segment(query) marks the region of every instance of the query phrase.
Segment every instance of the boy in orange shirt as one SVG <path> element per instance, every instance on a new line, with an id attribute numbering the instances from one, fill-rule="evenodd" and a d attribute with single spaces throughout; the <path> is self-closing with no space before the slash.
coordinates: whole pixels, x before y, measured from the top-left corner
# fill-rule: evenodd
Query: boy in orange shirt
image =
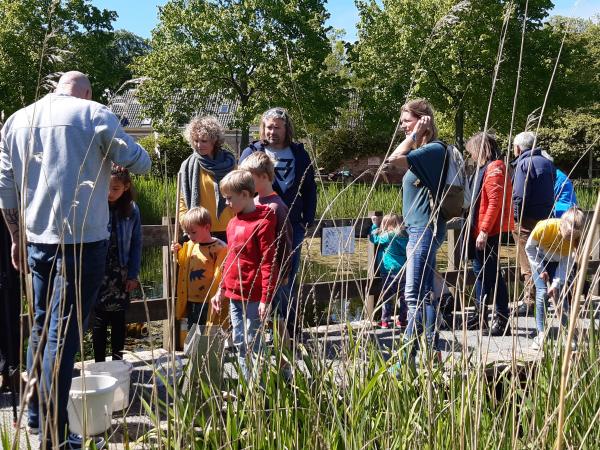
<path id="1" fill-rule="evenodd" d="M 227 247 L 225 243 L 211 235 L 211 217 L 209 211 L 202 207 L 194 207 L 185 213 L 181 219 L 181 224 L 190 239 L 182 245 L 174 242 L 171 247 L 172 252 L 177 254 L 177 259 L 179 267 L 177 279 L 177 298 L 175 315 L 178 320 L 182 319 L 187 313 L 188 329 L 195 323 L 201 325 L 218 324 L 226 328 L 228 316 L 226 303 L 218 311 L 210 307 L 210 300 L 217 291 L 221 278 L 221 267 L 227 253 Z"/>

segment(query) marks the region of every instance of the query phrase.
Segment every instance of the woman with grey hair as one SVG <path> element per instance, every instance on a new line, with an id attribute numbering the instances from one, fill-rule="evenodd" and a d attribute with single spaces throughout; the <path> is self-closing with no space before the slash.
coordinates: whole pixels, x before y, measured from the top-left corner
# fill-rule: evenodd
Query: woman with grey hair
<path id="1" fill-rule="evenodd" d="M 201 206 L 205 208 L 210 212 L 212 226 L 211 231 L 213 235 L 224 241 L 226 237 L 225 231 L 228 223 L 235 213 L 227 206 L 219 188 L 219 183 L 224 176 L 235 168 L 235 156 L 221 147 L 224 142 L 224 132 L 223 128 L 216 118 L 211 116 L 194 117 L 184 130 L 184 135 L 193 150 L 191 155 L 183 162 L 180 169 L 181 185 L 181 197 L 179 205 L 179 215 L 180 219 L 190 208 Z"/>

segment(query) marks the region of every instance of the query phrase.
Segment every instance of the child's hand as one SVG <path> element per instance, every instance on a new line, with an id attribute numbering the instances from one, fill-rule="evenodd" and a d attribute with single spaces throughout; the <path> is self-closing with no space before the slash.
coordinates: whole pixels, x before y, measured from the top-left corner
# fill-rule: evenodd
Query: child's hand
<path id="1" fill-rule="evenodd" d="M 258 310 L 260 320 L 264 322 L 269 315 L 270 311 L 270 304 L 260 302 Z"/>
<path id="2" fill-rule="evenodd" d="M 171 249 L 172 253 L 176 254 L 182 247 L 179 243 L 174 243 L 171 245 Z"/>
<path id="3" fill-rule="evenodd" d="M 125 290 L 126 292 L 130 292 L 132 291 L 139 286 L 140 282 L 136 279 L 128 279 L 125 284 Z"/>
<path id="4" fill-rule="evenodd" d="M 549 276 L 547 271 L 545 271 L 540 274 L 541 281 L 542 280 L 547 283 L 549 280 Z"/>
<path id="5" fill-rule="evenodd" d="M 220 312 L 222 304 L 222 294 L 218 291 L 211 299 L 211 305 L 213 309 L 217 312 Z"/>
<path id="6" fill-rule="evenodd" d="M 549 297 L 556 297 L 557 293 L 558 295 L 557 288 L 554 286 L 550 286 L 547 292 L 547 293 Z"/>
<path id="7" fill-rule="evenodd" d="M 374 216 L 371 217 L 372 222 L 375 226 L 379 227 L 381 223 L 383 217 L 374 215 Z"/>

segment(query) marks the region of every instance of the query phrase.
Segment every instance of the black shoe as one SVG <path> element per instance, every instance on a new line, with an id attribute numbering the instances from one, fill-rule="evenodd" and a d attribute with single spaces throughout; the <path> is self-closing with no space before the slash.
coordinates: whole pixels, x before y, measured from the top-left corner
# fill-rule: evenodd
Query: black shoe
<path id="1" fill-rule="evenodd" d="M 507 320 L 503 319 L 499 319 L 495 318 L 492 323 L 492 325 L 489 329 L 487 333 L 490 336 L 511 336 L 511 328 L 510 324 Z"/>
<path id="2" fill-rule="evenodd" d="M 520 301 L 516 309 L 516 315 L 520 317 L 529 316 L 533 316 L 534 312 L 534 305 L 531 303 L 526 303 L 522 301 Z"/>
<path id="3" fill-rule="evenodd" d="M 452 314 L 447 315 L 445 314 L 441 316 L 439 330 L 442 331 L 451 331 L 454 329 L 461 329 L 461 320 L 460 316 L 455 316 Z"/>
<path id="4" fill-rule="evenodd" d="M 482 314 L 485 314 L 481 310 L 475 309 L 474 313 L 467 318 L 466 327 L 468 330 L 472 330 L 487 329 L 488 326 L 487 311 L 482 319 Z"/>

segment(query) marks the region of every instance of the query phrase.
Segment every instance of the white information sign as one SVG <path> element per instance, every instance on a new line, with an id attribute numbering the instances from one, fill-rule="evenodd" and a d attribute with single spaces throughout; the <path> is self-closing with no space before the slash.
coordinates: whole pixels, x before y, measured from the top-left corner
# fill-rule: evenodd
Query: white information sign
<path id="1" fill-rule="evenodd" d="M 350 226 L 343 226 L 341 227 L 334 227 L 322 228 L 321 243 L 321 252 L 322 256 L 331 256 L 345 254 L 354 254 L 355 250 L 355 246 L 354 227 Z"/>

